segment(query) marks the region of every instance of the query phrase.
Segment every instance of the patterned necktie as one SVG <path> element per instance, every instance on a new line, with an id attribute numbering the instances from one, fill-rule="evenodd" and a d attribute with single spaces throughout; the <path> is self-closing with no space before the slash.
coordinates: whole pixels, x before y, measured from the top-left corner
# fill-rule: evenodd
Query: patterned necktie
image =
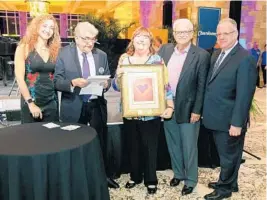
<path id="1" fill-rule="evenodd" d="M 225 54 L 225 52 L 222 52 L 219 57 L 217 61 L 214 66 L 212 73 L 211 79 L 210 80 L 213 78 L 220 65 L 223 58 Z"/>
<path id="2" fill-rule="evenodd" d="M 88 62 L 86 53 L 82 52 L 84 53 L 82 53 L 83 59 L 82 74 L 83 78 L 87 79 L 90 75 L 90 73 L 89 62 Z M 83 100 L 84 102 L 88 102 L 89 99 L 91 95 L 83 95 Z"/>

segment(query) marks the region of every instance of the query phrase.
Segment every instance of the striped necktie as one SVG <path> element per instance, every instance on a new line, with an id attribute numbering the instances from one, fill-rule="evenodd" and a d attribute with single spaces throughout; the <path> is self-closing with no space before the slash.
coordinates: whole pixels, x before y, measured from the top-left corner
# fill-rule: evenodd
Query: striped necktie
<path id="1" fill-rule="evenodd" d="M 215 77 L 216 72 L 218 69 L 225 54 L 225 52 L 222 52 L 219 57 L 215 64 L 212 72 L 212 76 L 211 76 L 210 80 L 213 79 L 214 75 Z"/>

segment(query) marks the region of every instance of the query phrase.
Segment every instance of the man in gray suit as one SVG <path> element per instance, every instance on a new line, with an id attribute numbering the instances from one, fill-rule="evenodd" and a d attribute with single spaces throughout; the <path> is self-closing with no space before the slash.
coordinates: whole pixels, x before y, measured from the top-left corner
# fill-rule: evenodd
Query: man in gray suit
<path id="1" fill-rule="evenodd" d="M 227 18 L 220 21 L 217 27 L 217 41 L 221 48 L 214 52 L 211 58 L 211 67 L 208 76 L 203 107 L 203 124 L 213 136 L 220 160 L 220 165 L 221 169 L 219 177 L 217 181 L 208 183 L 208 187 L 213 188 L 213 192 L 203 197 L 208 200 L 219 200 L 228 198 L 235 192 L 239 192 L 238 181 L 238 172 L 241 164 L 242 154 L 249 116 L 249 113 L 256 86 L 257 74 L 256 61 L 238 42 L 238 35 L 237 24 L 233 19 Z"/>
<path id="2" fill-rule="evenodd" d="M 167 66 L 169 74 L 169 82 L 172 90 L 175 97 L 174 102 L 174 114 L 172 118 L 164 121 L 164 126 L 167 143 L 171 159 L 174 177 L 169 184 L 173 187 L 179 185 L 180 181 L 184 179 L 184 186 L 182 190 L 182 195 L 191 194 L 198 181 L 198 156 L 197 145 L 200 123 L 199 121 L 202 110 L 205 86 L 209 64 L 210 54 L 204 50 L 197 47 L 191 43 L 193 36 L 193 24 L 187 19 L 179 19 L 174 22 L 173 29 L 173 34 L 177 44 L 168 44 L 163 46 L 160 50 L 159 55 L 161 55 Z"/>
<path id="3" fill-rule="evenodd" d="M 99 137 L 105 164 L 106 162 L 106 134 L 107 112 L 106 101 L 103 96 L 83 95 L 79 95 L 81 88 L 86 87 L 89 83 L 87 78 L 90 76 L 103 75 L 108 75 L 110 74 L 107 57 L 106 53 L 94 47 L 94 45 L 97 40 L 96 38 L 98 31 L 93 25 L 88 22 L 79 22 L 75 29 L 75 42 L 77 43 L 64 47 L 58 55 L 55 71 L 54 83 L 57 90 L 62 92 L 61 100 L 60 117 L 61 121 L 66 122 L 73 122 L 77 123 L 88 124 L 96 130 Z M 117 188 L 120 186 L 110 178 L 108 178 L 108 183 L 110 187 Z M 107 81 L 104 86 L 103 94 L 110 87 L 110 83 Z M 108 177 L 111 175 L 106 165 L 105 168 Z"/>

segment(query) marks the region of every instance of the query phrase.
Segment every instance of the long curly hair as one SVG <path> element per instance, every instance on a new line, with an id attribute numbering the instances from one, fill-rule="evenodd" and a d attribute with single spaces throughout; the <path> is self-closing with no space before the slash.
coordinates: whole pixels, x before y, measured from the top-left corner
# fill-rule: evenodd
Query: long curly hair
<path id="1" fill-rule="evenodd" d="M 38 36 L 39 36 L 38 31 L 42 23 L 47 20 L 53 20 L 54 24 L 54 29 L 52 37 L 48 40 L 48 45 L 50 58 L 52 62 L 55 62 L 60 48 L 61 46 L 61 40 L 60 38 L 58 25 L 56 19 L 51 15 L 41 15 L 32 19 L 32 20 L 27 27 L 26 33 L 20 42 L 20 44 L 24 44 L 27 49 L 28 52 L 30 52 L 34 50 L 37 42 Z"/>
<path id="2" fill-rule="evenodd" d="M 133 43 L 134 38 L 138 35 L 142 33 L 148 33 L 150 40 L 150 44 L 149 51 L 151 55 L 155 54 L 155 49 L 153 48 L 153 44 L 154 38 L 153 40 L 153 35 L 147 28 L 143 27 L 138 27 L 140 28 L 137 28 L 134 32 L 130 42 L 127 48 L 126 47 L 126 52 L 127 54 L 132 56 L 134 54 L 135 50 Z"/>

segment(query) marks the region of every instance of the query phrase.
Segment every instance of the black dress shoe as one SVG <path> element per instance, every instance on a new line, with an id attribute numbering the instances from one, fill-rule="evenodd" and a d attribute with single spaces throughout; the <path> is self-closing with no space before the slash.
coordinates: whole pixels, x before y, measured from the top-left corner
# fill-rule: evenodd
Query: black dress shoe
<path id="1" fill-rule="evenodd" d="M 133 181 L 128 181 L 125 186 L 125 188 L 130 189 L 136 186 L 136 183 Z"/>
<path id="2" fill-rule="evenodd" d="M 116 173 L 112 175 L 109 177 L 115 180 L 118 179 L 119 179 L 121 175 L 118 173 Z"/>
<path id="3" fill-rule="evenodd" d="M 241 164 L 242 164 L 246 162 L 246 160 L 245 159 L 241 159 L 240 165 Z"/>
<path id="4" fill-rule="evenodd" d="M 148 194 L 155 194 L 157 190 L 157 186 L 155 185 L 148 185 L 147 188 Z"/>
<path id="5" fill-rule="evenodd" d="M 176 178 L 172 178 L 170 182 L 170 186 L 173 187 L 178 186 L 180 182 L 180 180 Z"/>
<path id="6" fill-rule="evenodd" d="M 231 197 L 231 193 L 227 194 L 219 194 L 215 189 L 213 192 L 204 196 L 204 199 L 209 200 L 220 200 Z"/>
<path id="7" fill-rule="evenodd" d="M 217 182 L 210 182 L 208 185 L 209 188 L 214 189 L 218 189 L 217 184 Z M 238 186 L 232 186 L 231 190 L 233 191 L 231 192 L 238 192 L 239 190 Z"/>
<path id="8" fill-rule="evenodd" d="M 114 181 L 113 179 L 109 178 L 107 178 L 108 186 L 110 188 L 114 188 L 115 189 L 119 188 L 119 184 Z"/>
<path id="9" fill-rule="evenodd" d="M 182 190 L 182 196 L 187 195 L 192 193 L 194 188 L 193 187 L 189 187 L 185 185 L 184 186 Z"/>

